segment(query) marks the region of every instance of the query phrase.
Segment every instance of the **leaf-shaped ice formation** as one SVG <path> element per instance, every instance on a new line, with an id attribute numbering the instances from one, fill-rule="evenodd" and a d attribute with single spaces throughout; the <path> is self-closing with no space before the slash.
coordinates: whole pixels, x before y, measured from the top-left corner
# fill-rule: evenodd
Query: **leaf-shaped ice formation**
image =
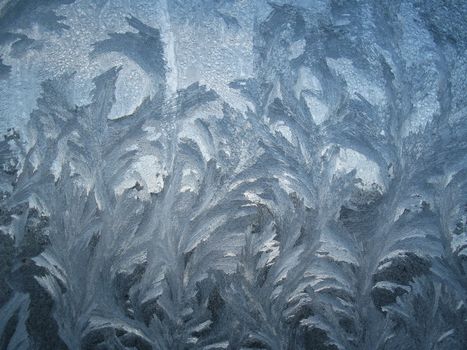
<path id="1" fill-rule="evenodd" d="M 12 124 L 0 144 L 0 349 L 464 349 L 467 345 L 467 208 L 466 23 L 467 9 L 462 1 L 282 1 L 277 3 L 221 1 L 82 1 L 3 1 L 0 5 L 0 77 L 7 96 L 23 95 L 21 77 L 40 89 L 26 125 L 18 124 L 2 110 L 2 124 Z M 151 93 L 130 114 L 118 110 L 135 91 Z M 71 38 L 81 51 L 69 69 L 70 53 L 48 48 Z M 29 65 L 45 57 L 34 70 Z M 26 108 L 18 100 L 18 114 Z"/>

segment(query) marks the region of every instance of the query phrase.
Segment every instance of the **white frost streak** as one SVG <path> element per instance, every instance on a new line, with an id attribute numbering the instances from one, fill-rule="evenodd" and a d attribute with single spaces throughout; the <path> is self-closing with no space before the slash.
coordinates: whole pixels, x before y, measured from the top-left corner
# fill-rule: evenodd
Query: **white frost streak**
<path id="1" fill-rule="evenodd" d="M 171 95 L 175 94 L 178 88 L 178 71 L 176 59 L 175 44 L 175 39 L 174 32 L 172 28 L 169 9 L 168 7 L 167 0 L 160 0 L 161 9 L 160 22 L 161 35 L 165 43 L 166 49 L 164 50 L 168 69 L 167 74 L 167 81 L 168 93 Z"/>

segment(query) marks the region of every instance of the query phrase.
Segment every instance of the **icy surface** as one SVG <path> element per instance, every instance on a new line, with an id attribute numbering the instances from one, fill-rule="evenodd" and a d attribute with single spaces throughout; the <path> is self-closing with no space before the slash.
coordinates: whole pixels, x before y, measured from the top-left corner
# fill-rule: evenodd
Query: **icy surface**
<path id="1" fill-rule="evenodd" d="M 462 0 L 365 1 L 315 0 L 264 1 L 260 0 L 0 0 L 0 189 L 0 349 L 155 349 L 159 350 L 188 349 L 462 350 L 467 348 L 467 2 Z"/>

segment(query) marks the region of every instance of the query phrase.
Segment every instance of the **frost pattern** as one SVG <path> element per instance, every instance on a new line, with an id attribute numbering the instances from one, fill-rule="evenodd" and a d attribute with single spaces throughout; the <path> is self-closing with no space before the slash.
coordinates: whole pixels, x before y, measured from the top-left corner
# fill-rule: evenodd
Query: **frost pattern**
<path id="1" fill-rule="evenodd" d="M 0 2 L 0 78 L 3 138 L 0 147 L 0 349 L 330 349 L 465 349 L 467 345 L 467 83 L 467 9 L 465 1 L 296 1 L 267 3 L 262 1 L 84 1 L 4 1 Z M 76 46 L 76 57 L 70 57 L 70 39 Z"/>

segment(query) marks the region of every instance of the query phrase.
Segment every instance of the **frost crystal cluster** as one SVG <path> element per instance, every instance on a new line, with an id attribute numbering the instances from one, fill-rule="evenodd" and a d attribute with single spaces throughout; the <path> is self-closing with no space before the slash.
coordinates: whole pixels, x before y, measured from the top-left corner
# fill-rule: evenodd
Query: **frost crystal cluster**
<path id="1" fill-rule="evenodd" d="M 190 0 L 0 0 L 0 296 L 0 350 L 52 349 L 225 350 L 243 349 L 294 350 L 463 350 L 467 348 L 467 8 L 466 0 Z"/>

